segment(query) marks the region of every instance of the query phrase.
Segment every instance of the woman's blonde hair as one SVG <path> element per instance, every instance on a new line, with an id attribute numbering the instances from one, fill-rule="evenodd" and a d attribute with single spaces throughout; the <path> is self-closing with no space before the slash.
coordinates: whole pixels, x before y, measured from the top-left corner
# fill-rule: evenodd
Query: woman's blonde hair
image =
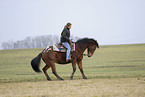
<path id="1" fill-rule="evenodd" d="M 72 25 L 71 23 L 67 23 L 64 28 L 66 28 Z"/>

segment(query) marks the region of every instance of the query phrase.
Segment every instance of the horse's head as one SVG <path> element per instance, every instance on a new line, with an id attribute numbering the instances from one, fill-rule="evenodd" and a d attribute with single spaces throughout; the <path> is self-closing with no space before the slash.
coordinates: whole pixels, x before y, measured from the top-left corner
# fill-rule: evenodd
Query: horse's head
<path id="1" fill-rule="evenodd" d="M 88 53 L 87 56 L 90 57 L 92 56 L 96 49 L 97 48 L 99 48 L 98 42 L 96 40 L 88 38 L 84 38 L 79 40 L 75 43 L 77 44 L 79 48 L 78 48 L 80 53 L 81 50 L 82 54 L 87 48 Z M 84 55 L 86 55 L 85 53 Z M 77 47 L 77 46 L 76 45 L 76 47 Z"/>
<path id="2" fill-rule="evenodd" d="M 92 39 L 90 39 L 87 49 L 88 57 L 91 57 L 94 53 L 97 47 L 98 49 L 99 47 L 98 42 L 96 40 Z"/>

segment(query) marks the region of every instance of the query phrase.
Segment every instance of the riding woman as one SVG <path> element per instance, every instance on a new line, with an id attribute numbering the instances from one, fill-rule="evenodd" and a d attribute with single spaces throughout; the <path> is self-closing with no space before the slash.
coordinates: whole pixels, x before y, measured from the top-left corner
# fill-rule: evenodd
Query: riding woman
<path id="1" fill-rule="evenodd" d="M 72 23 L 71 25 L 71 23 L 67 23 L 64 28 L 61 34 L 61 43 L 67 48 L 66 57 L 66 59 L 67 63 L 70 59 L 71 60 L 70 56 L 71 46 L 70 48 L 71 42 L 70 38 L 69 40 L 70 36 L 70 31 Z"/>

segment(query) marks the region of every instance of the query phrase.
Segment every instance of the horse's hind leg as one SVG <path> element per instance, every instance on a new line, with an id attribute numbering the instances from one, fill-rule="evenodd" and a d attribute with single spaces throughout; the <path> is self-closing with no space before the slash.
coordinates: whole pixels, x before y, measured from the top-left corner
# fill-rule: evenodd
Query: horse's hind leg
<path id="1" fill-rule="evenodd" d="M 55 63 L 52 63 L 51 68 L 52 69 L 52 73 L 56 76 L 58 80 L 64 80 L 57 74 L 56 70 Z"/>
<path id="2" fill-rule="evenodd" d="M 50 68 L 50 65 L 47 65 L 47 63 L 43 69 L 43 71 L 47 79 L 47 80 L 51 80 L 51 79 L 47 73 L 47 69 Z"/>

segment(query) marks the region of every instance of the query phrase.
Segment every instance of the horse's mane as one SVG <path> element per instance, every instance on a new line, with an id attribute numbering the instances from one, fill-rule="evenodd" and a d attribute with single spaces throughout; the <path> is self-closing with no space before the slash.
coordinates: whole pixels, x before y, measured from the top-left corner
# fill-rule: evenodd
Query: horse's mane
<path id="1" fill-rule="evenodd" d="M 84 44 L 85 43 L 91 43 L 93 41 L 98 48 L 99 48 L 98 42 L 95 40 L 91 38 L 82 38 L 84 39 L 79 39 L 76 43 Z"/>

